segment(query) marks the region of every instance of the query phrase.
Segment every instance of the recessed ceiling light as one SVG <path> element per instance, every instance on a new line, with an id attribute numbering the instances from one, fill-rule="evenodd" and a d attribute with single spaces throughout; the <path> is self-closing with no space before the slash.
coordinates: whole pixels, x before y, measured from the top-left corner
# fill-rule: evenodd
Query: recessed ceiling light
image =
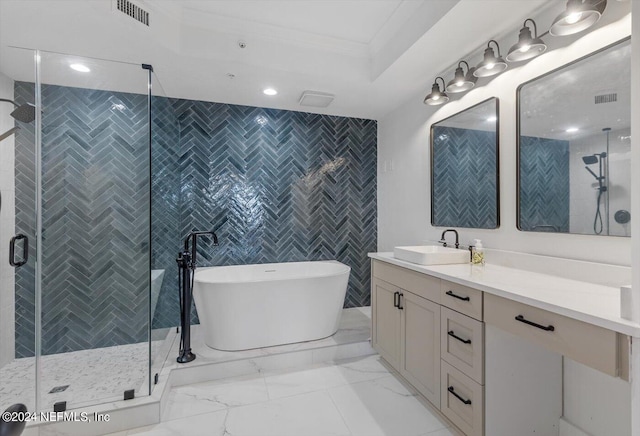
<path id="1" fill-rule="evenodd" d="M 275 89 L 271 88 L 267 88 L 263 90 L 263 92 L 265 95 L 272 96 L 276 95 L 278 93 Z"/>
<path id="2" fill-rule="evenodd" d="M 566 133 L 574 133 L 578 131 L 579 131 L 579 129 L 575 127 L 571 127 L 566 129 Z"/>
<path id="3" fill-rule="evenodd" d="M 82 64 L 76 63 L 70 65 L 70 68 L 76 71 L 86 73 L 91 71 L 88 67 Z"/>
<path id="4" fill-rule="evenodd" d="M 492 116 L 488 118 L 485 120 L 488 122 L 493 122 L 497 121 L 497 117 L 496 116 Z"/>

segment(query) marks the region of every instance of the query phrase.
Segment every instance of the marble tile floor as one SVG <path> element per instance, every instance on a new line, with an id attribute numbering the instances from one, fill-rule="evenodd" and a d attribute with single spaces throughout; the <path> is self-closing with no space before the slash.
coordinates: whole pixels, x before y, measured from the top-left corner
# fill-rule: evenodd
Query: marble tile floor
<path id="1" fill-rule="evenodd" d="M 41 427 L 38 434 L 72 434 L 77 436 L 98 435 L 153 423 L 162 416 L 161 411 L 165 411 L 172 390 L 200 383 L 212 383 L 237 378 L 249 380 L 253 377 L 260 378 L 267 374 L 277 375 L 275 371 L 293 371 L 293 368 L 315 368 L 319 365 L 344 359 L 376 355 L 370 344 L 371 311 L 369 307 L 343 309 L 340 326 L 336 334 L 328 338 L 309 342 L 236 352 L 225 352 L 211 349 L 205 345 L 198 332 L 200 326 L 194 326 L 192 332 L 194 338 L 193 347 L 198 357 L 195 361 L 188 364 L 176 364 L 175 359 L 178 354 L 179 338 L 175 329 L 169 329 L 161 347 L 166 358 L 154 360 L 151 374 L 158 373 L 160 385 L 156 386 L 152 397 L 142 397 L 131 402 L 115 401 L 99 403 L 105 407 L 98 406 L 91 409 L 102 413 L 114 413 L 118 418 L 107 425 L 95 425 L 88 429 L 83 430 L 76 427 L 55 424 Z M 302 382 L 302 387 L 297 386 L 293 389 L 305 394 L 317 391 L 317 385 L 307 386 Z M 283 398 L 288 398 L 289 393 L 285 393 Z M 262 397 L 263 402 L 269 398 Z"/>
<path id="2" fill-rule="evenodd" d="M 67 410 L 95 404 L 122 400 L 125 389 L 136 389 L 136 396 L 148 395 L 149 343 L 145 342 L 42 356 L 39 367 L 41 388 L 41 397 L 40 408 L 44 411 L 53 410 L 53 404 L 60 401 L 67 401 Z M 24 403 L 32 412 L 35 407 L 35 357 L 14 359 L 0 368 L 0 411 L 17 402 Z M 152 344 L 152 355 L 163 361 L 168 351 L 164 341 L 168 339 L 154 340 Z M 69 385 L 61 392 L 49 393 L 54 387 Z M 168 332 L 164 331 L 165 338 Z"/>
<path id="3" fill-rule="evenodd" d="M 242 351 L 227 352 L 213 349 L 205 345 L 200 325 L 192 326 L 191 334 L 192 348 L 197 357 L 194 361 L 184 364 L 178 364 L 175 359 L 179 353 L 179 340 L 175 340 L 173 348 L 169 353 L 164 368 L 187 368 L 202 365 L 254 358 L 289 353 L 306 350 L 316 350 L 341 345 L 367 342 L 371 335 L 371 307 L 359 307 L 355 308 L 343 309 L 339 329 L 334 335 L 324 339 L 306 342 Z"/>
<path id="4" fill-rule="evenodd" d="M 378 354 L 331 363 L 312 365 L 300 368 L 262 372 L 250 375 L 175 387 L 169 393 L 168 402 L 160 423 L 154 425 L 111 434 L 113 436 L 136 435 L 167 436 L 181 435 L 196 436 L 202 435 L 267 436 L 357 435 L 366 436 L 386 435 L 399 436 L 459 436 L 458 432 L 453 428 L 422 398 L 412 388 L 400 381 L 396 373 L 384 364 Z"/>

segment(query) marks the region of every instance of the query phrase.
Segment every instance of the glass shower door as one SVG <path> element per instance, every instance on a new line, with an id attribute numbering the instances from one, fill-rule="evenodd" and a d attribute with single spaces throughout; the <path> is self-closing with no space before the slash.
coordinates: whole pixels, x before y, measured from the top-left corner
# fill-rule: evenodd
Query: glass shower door
<path id="1" fill-rule="evenodd" d="M 37 361 L 36 356 L 36 308 L 35 275 L 36 267 L 34 254 L 36 229 L 34 205 L 35 201 L 34 171 L 35 167 L 35 99 L 35 51 L 9 48 L 5 53 L 6 58 L 0 69 L 0 412 L 17 403 L 24 404 L 30 412 L 36 410 Z M 26 253 L 27 243 L 30 249 Z"/>
<path id="2" fill-rule="evenodd" d="M 41 52 L 38 88 L 41 98 L 41 154 L 40 191 L 41 237 L 38 258 L 41 262 L 41 329 L 39 370 L 41 410 L 51 410 L 55 407 L 70 409 L 123 399 L 127 392 L 140 396 L 149 395 L 150 335 L 150 161 L 149 74 L 140 65 L 45 52 Z M 20 93 L 28 94 L 28 90 L 17 86 Z"/>

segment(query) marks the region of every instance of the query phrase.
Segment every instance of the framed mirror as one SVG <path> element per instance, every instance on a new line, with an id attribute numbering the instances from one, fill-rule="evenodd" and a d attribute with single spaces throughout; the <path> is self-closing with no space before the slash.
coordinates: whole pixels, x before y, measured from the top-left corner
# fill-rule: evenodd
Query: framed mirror
<path id="1" fill-rule="evenodd" d="M 498 98 L 491 98 L 441 121 L 431 126 L 431 222 L 434 226 L 494 229 L 499 227 L 499 146 L 498 140 L 499 106 Z"/>
<path id="2" fill-rule="evenodd" d="M 518 121 L 518 228 L 523 231 L 568 233 L 619 236 L 630 236 L 630 160 L 631 144 L 630 121 L 630 41 L 627 39 L 519 86 L 517 94 Z"/>

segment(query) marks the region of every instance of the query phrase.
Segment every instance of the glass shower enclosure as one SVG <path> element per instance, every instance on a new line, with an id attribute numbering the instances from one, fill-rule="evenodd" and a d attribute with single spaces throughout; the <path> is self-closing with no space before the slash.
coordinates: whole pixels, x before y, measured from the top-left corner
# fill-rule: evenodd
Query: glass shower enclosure
<path id="1" fill-rule="evenodd" d="M 153 386 L 152 367 L 164 359 L 151 359 L 162 337 L 151 333 L 153 293 L 164 274 L 151 270 L 151 130 L 152 88 L 163 93 L 150 66 L 33 50 L 11 49 L 0 73 L 0 98 L 14 103 L 0 102 L 0 135 L 7 130 L 14 130 L 0 141 L 0 191 L 2 198 L 0 205 L 0 278 L 0 411 L 15 403 L 24 403 L 30 411 L 67 410 L 121 400 L 132 392 L 138 397 L 150 394 Z M 34 111 L 34 119 L 12 117 L 14 108 Z"/>

